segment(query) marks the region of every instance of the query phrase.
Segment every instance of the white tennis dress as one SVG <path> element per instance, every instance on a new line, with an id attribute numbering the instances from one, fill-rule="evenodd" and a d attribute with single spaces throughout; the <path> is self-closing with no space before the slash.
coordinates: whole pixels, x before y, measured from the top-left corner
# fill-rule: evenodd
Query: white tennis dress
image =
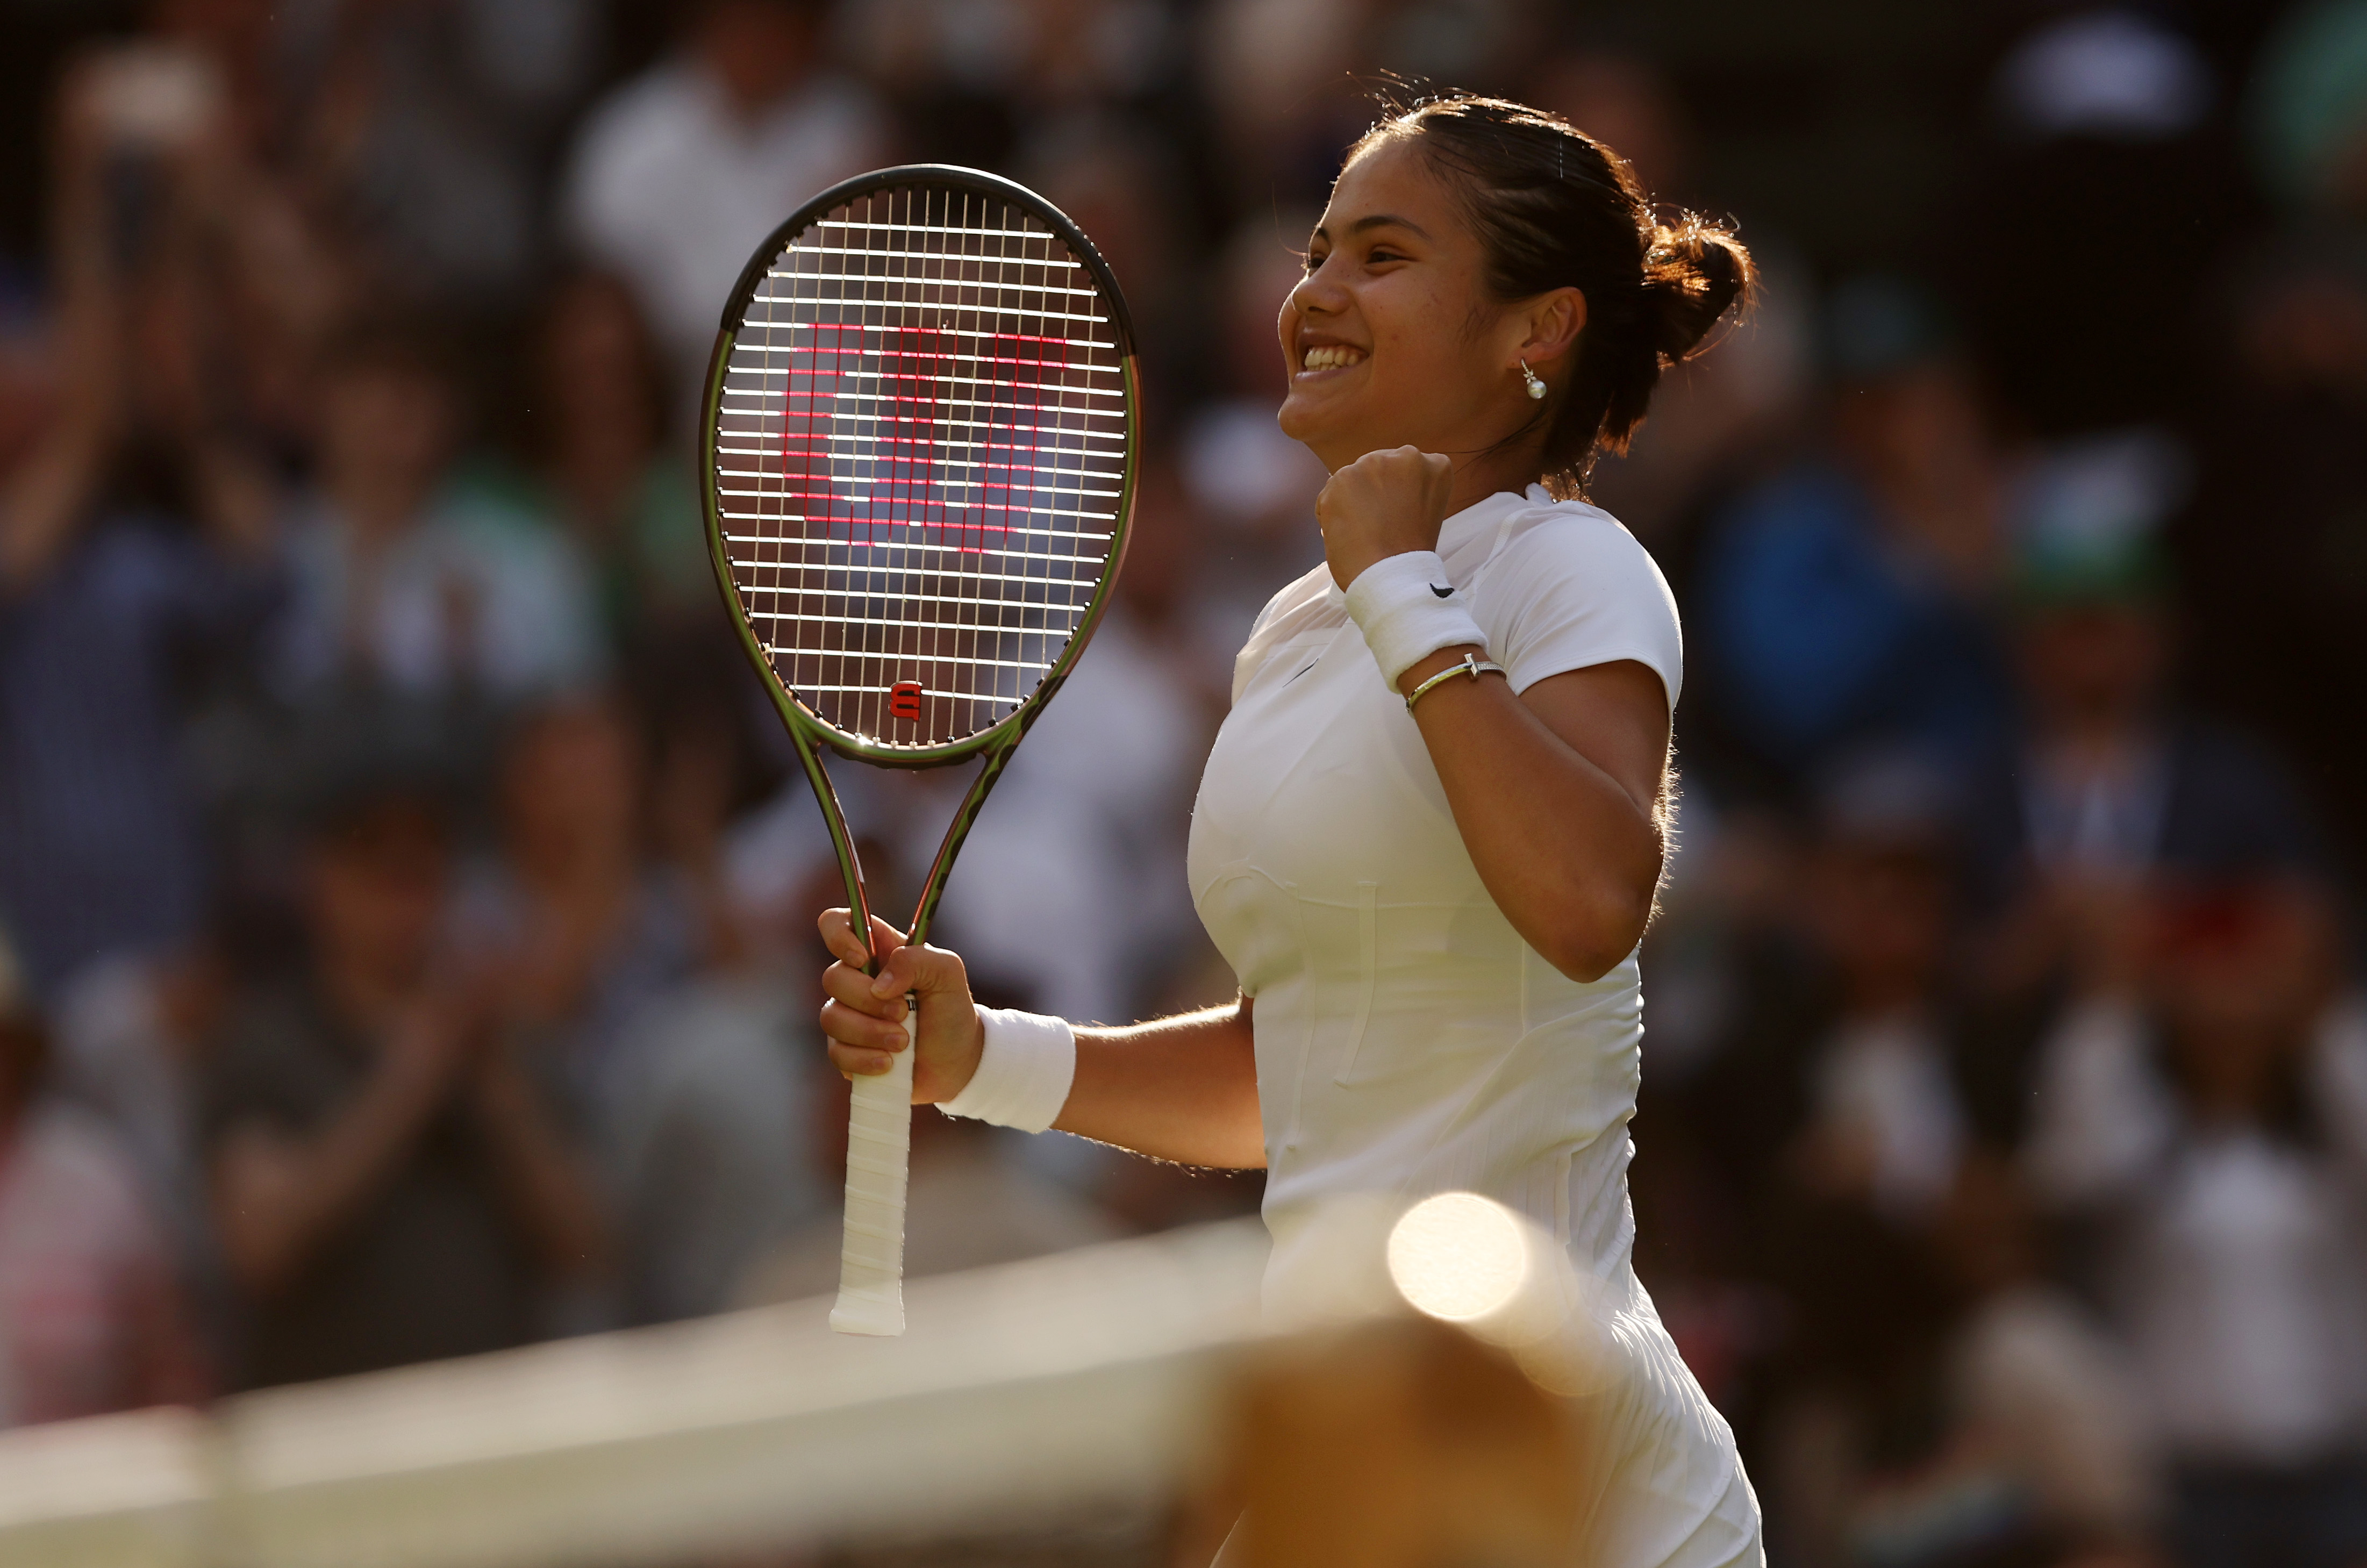
<path id="1" fill-rule="evenodd" d="M 1633 1224 L 1625 1185 L 1642 1033 L 1638 965 L 1634 953 L 1592 985 L 1568 979 L 1528 947 L 1489 896 L 1461 839 L 1421 733 L 1373 660 L 1326 568 L 1319 567 L 1274 597 L 1238 659 L 1231 711 L 1215 741 L 1194 812 L 1188 874 L 1199 915 L 1254 1003 L 1255 1054 L 1269 1176 L 1263 1212 L 1275 1245 L 1271 1279 L 1285 1275 L 1312 1207 L 1335 1193 L 1480 1191 L 1525 1213 L 1565 1241 L 1578 1265 L 1600 1280 L 1629 1374 L 1610 1397 L 1620 1444 L 1598 1515 L 1599 1568 L 1709 1568 L 1761 1562 L 1757 1506 L 1729 1432 L 1684 1365 L 1631 1268 Z M 1673 705 L 1682 682 L 1682 640 L 1674 602 L 1649 555 L 1606 513 L 1532 490 L 1494 495 L 1445 520 L 1438 549 L 1516 691 L 1565 671 L 1631 659 L 1659 673 Z"/>

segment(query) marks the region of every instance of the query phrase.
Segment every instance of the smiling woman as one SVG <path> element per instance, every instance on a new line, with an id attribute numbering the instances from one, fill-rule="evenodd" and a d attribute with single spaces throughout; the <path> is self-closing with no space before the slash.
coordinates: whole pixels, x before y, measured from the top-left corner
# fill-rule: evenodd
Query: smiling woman
<path id="1" fill-rule="evenodd" d="M 1550 116 L 1501 100 L 1450 96 L 1417 106 L 1375 126 L 1352 151 L 1306 258 L 1312 287 L 1295 290 L 1281 317 L 1282 344 L 1294 373 L 1281 423 L 1322 456 L 1369 452 L 1378 425 L 1431 452 L 1501 457 L 1565 499 L 1580 495 L 1595 454 L 1621 450 L 1642 420 L 1662 368 L 1693 355 L 1716 322 L 1746 299 L 1754 279 L 1749 256 L 1728 231 L 1686 213 L 1674 224 L 1659 224 L 1625 163 L 1608 149 Z M 1361 367 L 1373 373 L 1359 380 L 1331 374 Z"/>
<path id="2" fill-rule="evenodd" d="M 1637 951 L 1664 865 L 1670 716 L 1682 679 L 1675 604 L 1653 561 L 1617 522 L 1581 499 L 1593 457 L 1625 445 L 1664 368 L 1692 355 L 1751 291 L 1750 260 L 1728 231 L 1689 216 L 1663 225 L 1616 154 L 1557 118 L 1504 101 L 1454 96 L 1392 111 L 1351 150 L 1277 323 L 1288 387 L 1279 422 L 1332 470 L 1315 508 L 1327 559 L 1271 601 L 1237 660 L 1232 710 L 1216 740 L 1195 810 L 1188 874 L 1198 912 L 1241 983 L 1237 1005 L 1118 1030 L 977 1009 L 955 953 L 900 947 L 873 979 L 845 911 L 822 918 L 834 954 L 822 1021 L 842 1071 L 876 1074 L 904 1043 L 903 998 L 917 996 L 921 1080 L 948 1113 L 1074 1133 L 1173 1161 L 1266 1168 L 1271 1297 L 1286 1303 L 1321 1266 L 1310 1216 L 1340 1193 L 1479 1191 L 1536 1220 L 1595 1280 L 1624 1373 L 1596 1393 L 1598 1500 L 1573 1529 L 1570 1559 L 1606 1568 L 1724 1568 L 1761 1562 L 1757 1508 L 1727 1427 L 1702 1394 L 1635 1278 L 1625 1182 L 1642 1035 Z"/>

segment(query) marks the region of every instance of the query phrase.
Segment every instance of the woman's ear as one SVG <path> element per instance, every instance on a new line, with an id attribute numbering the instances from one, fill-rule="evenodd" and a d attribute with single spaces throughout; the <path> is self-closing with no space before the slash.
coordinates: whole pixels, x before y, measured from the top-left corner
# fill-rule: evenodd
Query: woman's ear
<path id="1" fill-rule="evenodd" d="M 1586 324 L 1588 312 L 1585 294 L 1572 286 L 1545 293 L 1529 302 L 1519 317 L 1526 332 L 1518 352 L 1519 356 L 1533 367 L 1550 363 L 1569 355 Z"/>

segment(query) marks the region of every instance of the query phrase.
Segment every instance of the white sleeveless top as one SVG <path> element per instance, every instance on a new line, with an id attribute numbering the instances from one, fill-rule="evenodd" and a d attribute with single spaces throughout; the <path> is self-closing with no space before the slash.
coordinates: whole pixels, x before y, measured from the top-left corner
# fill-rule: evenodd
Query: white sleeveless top
<path id="1" fill-rule="evenodd" d="M 1286 1277 L 1309 1212 L 1335 1193 L 1477 1190 L 1523 1211 L 1566 1242 L 1577 1264 L 1601 1280 L 1635 1372 L 1619 1400 L 1630 1444 L 1606 1484 L 1603 1568 L 1760 1562 L 1757 1512 L 1727 1428 L 1683 1366 L 1633 1273 L 1625 1175 L 1638 1076 L 1642 1006 L 1635 954 L 1591 985 L 1567 978 L 1527 946 L 1489 897 L 1464 845 L 1421 733 L 1373 660 L 1326 568 L 1320 566 L 1274 597 L 1237 660 L 1232 709 L 1215 741 L 1193 815 L 1188 876 L 1199 916 L 1254 1003 L 1255 1053 L 1269 1175 L 1263 1211 L 1275 1245 L 1271 1279 Z M 1445 521 L 1438 549 L 1516 691 L 1562 671 L 1627 659 L 1656 671 L 1674 703 L 1682 682 L 1682 638 L 1673 599 L 1649 555 L 1608 513 L 1531 491 L 1493 495 Z"/>

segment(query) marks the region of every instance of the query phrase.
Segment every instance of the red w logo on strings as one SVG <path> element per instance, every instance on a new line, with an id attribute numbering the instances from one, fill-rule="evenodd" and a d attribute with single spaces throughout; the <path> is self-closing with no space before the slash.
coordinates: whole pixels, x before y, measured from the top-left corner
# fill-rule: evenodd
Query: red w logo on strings
<path id="1" fill-rule="evenodd" d="M 1006 547 L 1007 535 L 1034 510 L 1041 391 L 1048 369 L 1056 390 L 1066 345 L 1062 340 L 1014 334 L 970 334 L 923 327 L 887 327 L 850 323 L 803 327 L 790 353 L 783 400 L 782 463 L 791 501 L 808 519 L 807 536 L 857 544 L 934 547 L 973 551 Z"/>

